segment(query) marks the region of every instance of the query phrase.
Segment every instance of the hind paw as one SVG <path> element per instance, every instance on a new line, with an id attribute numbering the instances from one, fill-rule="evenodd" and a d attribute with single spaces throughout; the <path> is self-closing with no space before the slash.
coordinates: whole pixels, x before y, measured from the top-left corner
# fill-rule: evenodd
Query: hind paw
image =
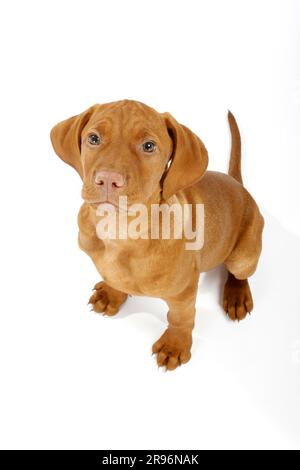
<path id="1" fill-rule="evenodd" d="M 228 315 L 231 320 L 241 320 L 245 318 L 253 309 L 253 301 L 251 291 L 247 280 L 239 280 L 235 278 L 232 274 L 229 274 L 228 279 L 226 283 L 224 288 L 223 307 L 225 311 Z"/>

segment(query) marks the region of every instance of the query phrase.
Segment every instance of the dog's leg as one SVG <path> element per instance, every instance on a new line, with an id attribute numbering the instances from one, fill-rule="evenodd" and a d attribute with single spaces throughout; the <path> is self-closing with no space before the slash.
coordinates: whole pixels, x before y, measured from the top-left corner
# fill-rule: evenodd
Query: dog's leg
<path id="1" fill-rule="evenodd" d="M 231 320 L 241 320 L 245 318 L 247 314 L 251 312 L 253 308 L 253 303 L 252 296 L 248 281 L 247 279 L 241 280 L 234 277 L 235 276 L 228 271 L 228 278 L 225 285 L 224 290 L 223 303 L 223 307 L 226 313 L 227 313 Z"/>
<path id="2" fill-rule="evenodd" d="M 197 285 L 190 286 L 183 292 L 179 295 L 174 297 L 164 298 L 167 303 L 169 308 L 168 317 L 168 327 L 159 340 L 155 342 L 152 348 L 153 353 L 157 354 L 157 362 L 159 366 L 165 366 L 167 370 L 172 370 L 184 363 L 188 362 L 191 357 L 192 335 L 192 331 L 194 326 L 195 310 L 195 305 L 197 290 Z"/>
<path id="3" fill-rule="evenodd" d="M 93 294 L 90 298 L 89 303 L 92 307 L 93 310 L 97 313 L 102 313 L 105 315 L 112 316 L 116 314 L 119 310 L 120 306 L 127 300 L 128 295 L 109 286 L 104 282 L 100 282 L 95 285 Z"/>

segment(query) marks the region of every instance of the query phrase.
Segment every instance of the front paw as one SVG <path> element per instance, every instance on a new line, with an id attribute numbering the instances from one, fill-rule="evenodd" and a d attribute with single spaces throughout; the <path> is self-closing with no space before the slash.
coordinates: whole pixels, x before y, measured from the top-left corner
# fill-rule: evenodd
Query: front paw
<path id="1" fill-rule="evenodd" d="M 167 370 L 173 370 L 182 364 L 187 362 L 191 359 L 192 334 L 190 329 L 177 327 L 169 327 L 164 333 L 159 340 L 155 342 L 152 348 L 152 352 L 157 355 L 157 360 L 158 366 L 165 366 Z"/>
<path id="2" fill-rule="evenodd" d="M 97 313 L 102 313 L 105 315 L 112 316 L 116 314 L 119 310 L 120 306 L 124 303 L 127 298 L 127 294 L 124 293 L 112 288 L 102 281 L 96 284 L 94 288 L 94 293 L 90 298 L 88 304 L 92 305 L 92 310 Z"/>

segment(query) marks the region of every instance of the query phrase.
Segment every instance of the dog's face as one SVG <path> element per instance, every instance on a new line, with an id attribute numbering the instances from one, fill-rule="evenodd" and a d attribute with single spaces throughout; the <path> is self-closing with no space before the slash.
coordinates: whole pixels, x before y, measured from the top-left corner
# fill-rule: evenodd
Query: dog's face
<path id="1" fill-rule="evenodd" d="M 119 196 L 126 196 L 129 204 L 137 202 L 145 203 L 157 189 L 172 151 L 172 143 L 162 118 L 158 113 L 142 104 L 134 102 L 120 102 L 116 103 L 98 106 L 81 134 L 81 158 L 83 173 L 83 185 L 82 196 L 88 202 L 109 202 L 118 206 Z"/>
<path id="2" fill-rule="evenodd" d="M 136 202 L 145 203 L 155 194 L 166 199 L 180 190 L 198 181 L 205 171 L 208 161 L 206 149 L 198 137 L 185 127 L 177 123 L 169 113 L 161 114 L 140 102 L 125 100 L 117 102 L 94 106 L 82 113 L 58 124 L 51 130 L 51 140 L 56 153 L 66 162 L 77 170 L 83 181 L 82 197 L 87 203 L 98 204 L 108 202 L 118 207 L 119 196 L 127 196 L 129 205 Z"/>

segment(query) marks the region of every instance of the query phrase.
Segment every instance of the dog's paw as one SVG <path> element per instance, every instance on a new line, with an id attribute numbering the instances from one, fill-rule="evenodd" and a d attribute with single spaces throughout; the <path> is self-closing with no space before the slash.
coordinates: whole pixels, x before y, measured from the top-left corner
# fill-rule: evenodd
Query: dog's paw
<path id="1" fill-rule="evenodd" d="M 158 366 L 162 367 L 165 366 L 167 370 L 173 370 L 182 364 L 187 362 L 190 360 L 191 356 L 192 335 L 190 330 L 179 328 L 175 328 L 169 327 L 164 333 L 159 340 L 154 343 L 152 349 L 152 353 L 157 355 L 156 357 Z"/>
<path id="2" fill-rule="evenodd" d="M 245 318 L 247 314 L 251 312 L 253 308 L 253 302 L 250 288 L 247 280 L 238 280 L 230 277 L 226 283 L 224 288 L 223 307 L 225 311 L 228 315 L 231 320 L 241 320 Z"/>
<path id="3" fill-rule="evenodd" d="M 116 314 L 119 310 L 120 306 L 124 303 L 127 298 L 127 294 L 116 290 L 107 285 L 105 282 L 98 282 L 94 288 L 94 292 L 90 298 L 88 304 L 92 306 L 92 310 L 97 313 L 102 313 L 105 315 L 112 316 Z"/>

